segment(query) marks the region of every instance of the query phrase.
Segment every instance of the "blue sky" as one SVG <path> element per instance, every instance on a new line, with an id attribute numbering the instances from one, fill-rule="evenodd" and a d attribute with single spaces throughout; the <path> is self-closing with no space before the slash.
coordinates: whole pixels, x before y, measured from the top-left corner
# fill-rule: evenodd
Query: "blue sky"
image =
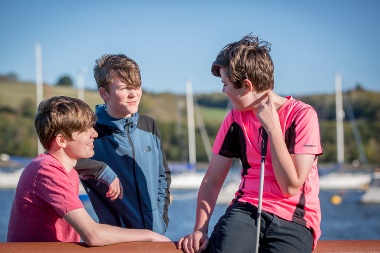
<path id="1" fill-rule="evenodd" d="M 275 91 L 283 95 L 303 95 L 334 92 L 334 80 L 336 72 L 341 72 L 343 81 L 343 91 L 352 88 L 359 82 L 368 90 L 380 91 L 380 1 L 371 0 L 267 1 L 240 0 L 232 1 L 215 0 L 193 1 L 180 0 L 174 1 L 118 1 L 114 0 L 104 1 L 49 1 L 45 0 L 27 1 L 14 0 L 0 2 L 0 74 L 16 73 L 22 81 L 35 81 L 35 44 L 40 42 L 42 49 L 43 77 L 44 83 L 55 84 L 62 75 L 70 75 L 76 83 L 78 71 L 88 69 L 84 76 L 85 87 L 96 88 L 92 73 L 92 68 L 97 58 L 106 53 L 123 53 L 136 60 L 140 67 L 144 89 L 153 92 L 165 92 L 184 93 L 186 80 L 192 80 L 194 93 L 220 92 L 222 87 L 220 79 L 211 75 L 210 70 L 211 64 L 223 46 L 239 39 L 251 32 L 272 44 L 272 56 L 275 66 Z"/>

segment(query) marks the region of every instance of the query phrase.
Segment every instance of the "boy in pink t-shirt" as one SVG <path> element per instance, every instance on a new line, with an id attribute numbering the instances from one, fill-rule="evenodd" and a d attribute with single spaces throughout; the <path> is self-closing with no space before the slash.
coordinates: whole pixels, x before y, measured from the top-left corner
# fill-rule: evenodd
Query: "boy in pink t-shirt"
<path id="1" fill-rule="evenodd" d="M 224 93 L 228 96 L 234 107 L 225 118 L 218 132 L 213 148 L 213 154 L 207 171 L 200 188 L 198 196 L 196 220 L 193 233 L 179 239 L 178 246 L 185 252 L 199 252 L 208 248 L 209 252 L 255 252 L 255 248 L 259 244 L 259 252 L 283 252 L 302 253 L 313 252 L 321 233 L 320 228 L 321 216 L 319 198 L 319 183 L 317 167 L 318 157 L 322 152 L 317 114 L 312 107 L 291 97 L 282 97 L 273 92 L 274 84 L 274 68 L 270 53 L 270 43 L 248 34 L 243 39 L 225 46 L 221 51 L 212 65 L 211 71 L 213 75 L 221 78 Z M 229 207 L 215 226 L 210 238 L 208 238 L 208 226 L 217 198 L 234 158 L 240 158 L 242 165 L 241 182 Z M 260 178 L 262 133 L 265 129 L 268 137 L 263 189 L 260 233 L 258 242 L 256 241 L 258 204 L 260 196 Z"/>
<path id="2" fill-rule="evenodd" d="M 131 241 L 170 241 L 167 237 L 149 230 L 127 229 L 96 223 L 85 210 L 78 196 L 79 186 L 79 180 L 78 173 L 73 169 L 78 159 L 93 157 L 93 141 L 98 136 L 97 132 L 93 129 L 96 119 L 95 115 L 87 104 L 78 99 L 61 96 L 48 99 L 40 103 L 35 119 L 35 126 L 40 142 L 47 151 L 37 157 L 24 169 L 17 186 L 8 227 L 8 236 L 7 241 L 12 242 L 42 241 L 51 242 L 57 241 L 68 242 L 79 242 L 81 238 L 87 244 L 91 246 L 98 246 Z"/>

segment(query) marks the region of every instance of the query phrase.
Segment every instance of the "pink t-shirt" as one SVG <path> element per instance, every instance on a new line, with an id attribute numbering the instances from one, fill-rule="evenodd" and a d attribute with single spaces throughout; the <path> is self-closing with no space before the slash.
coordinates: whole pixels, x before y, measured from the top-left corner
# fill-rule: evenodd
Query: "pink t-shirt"
<path id="1" fill-rule="evenodd" d="M 233 109 L 226 117 L 219 130 L 213 148 L 214 153 L 227 157 L 239 157 L 242 163 L 241 182 L 238 190 L 236 191 L 234 201 L 248 202 L 257 206 L 259 193 L 260 179 L 261 155 L 260 145 L 262 140 L 259 131 L 261 125 L 258 119 L 252 111 L 241 112 Z M 286 220 L 295 222 L 303 225 L 313 230 L 314 242 L 314 249 L 321 234 L 320 225 L 321 217 L 319 197 L 319 181 L 317 165 L 317 158 L 314 162 L 310 172 L 303 186 L 295 196 L 289 197 L 284 197 L 274 175 L 270 150 L 269 140 L 265 161 L 265 176 L 263 190 L 263 199 L 262 206 L 263 210 L 274 214 Z M 290 154 L 309 154 L 318 155 L 322 154 L 322 150 L 320 138 L 318 118 L 314 109 L 308 105 L 291 97 L 287 97 L 288 101 L 284 105 L 279 108 L 278 113 L 286 145 Z"/>
<path id="2" fill-rule="evenodd" d="M 42 154 L 37 157 L 24 169 L 19 180 L 11 212 L 8 228 L 8 242 L 28 242 L 39 241 L 52 242 L 56 241 L 69 242 L 80 242 L 80 236 L 67 221 L 63 219 L 64 214 L 76 209 L 83 208 L 83 205 L 78 196 L 79 188 L 79 178 L 77 173 L 74 169 L 68 174 L 61 163 L 52 156 L 48 154 Z"/>

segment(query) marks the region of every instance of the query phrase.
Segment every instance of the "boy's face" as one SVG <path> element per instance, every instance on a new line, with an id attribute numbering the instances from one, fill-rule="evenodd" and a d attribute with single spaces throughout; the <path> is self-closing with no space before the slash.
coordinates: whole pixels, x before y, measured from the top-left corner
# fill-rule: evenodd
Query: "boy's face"
<path id="1" fill-rule="evenodd" d="M 99 88 L 99 93 L 102 98 L 105 102 L 107 106 L 107 113 L 111 116 L 118 119 L 128 117 L 137 112 L 140 101 L 142 95 L 142 91 L 141 87 L 136 89 L 137 88 L 128 88 L 127 85 L 116 78 L 114 78 L 113 82 L 109 84 L 108 91 L 103 88 Z"/>
<path id="2" fill-rule="evenodd" d="M 94 129 L 95 128 L 91 128 L 81 133 L 75 131 L 72 135 L 72 141 L 67 141 L 67 144 L 65 150 L 66 154 L 71 158 L 75 159 L 84 158 L 89 158 L 93 156 L 94 154 L 94 145 L 93 143 L 95 138 L 97 138 L 98 134 Z"/>
<path id="3" fill-rule="evenodd" d="M 243 110 L 246 108 L 245 101 L 246 90 L 244 86 L 242 88 L 236 89 L 230 79 L 228 75 L 228 71 L 227 68 L 220 68 L 221 82 L 222 80 L 223 86 L 222 92 L 226 94 L 229 98 L 235 109 L 239 110 Z"/>

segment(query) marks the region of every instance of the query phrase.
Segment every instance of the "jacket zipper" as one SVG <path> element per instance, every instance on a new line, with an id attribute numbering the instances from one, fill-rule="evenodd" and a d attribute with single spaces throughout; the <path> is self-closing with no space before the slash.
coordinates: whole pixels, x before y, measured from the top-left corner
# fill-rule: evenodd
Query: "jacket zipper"
<path id="1" fill-rule="evenodd" d="M 135 184 L 137 199 L 140 211 L 142 221 L 143 225 L 144 228 L 147 229 L 146 223 L 142 206 L 141 199 L 141 194 L 139 190 L 140 189 L 137 178 L 136 171 L 136 162 L 133 162 L 133 176 Z M 130 136 L 130 129 L 129 124 L 134 124 L 132 123 L 128 123 L 127 126 L 128 139 L 132 149 L 132 153 L 133 161 L 135 161 L 135 151 L 134 146 L 132 140 Z"/>

